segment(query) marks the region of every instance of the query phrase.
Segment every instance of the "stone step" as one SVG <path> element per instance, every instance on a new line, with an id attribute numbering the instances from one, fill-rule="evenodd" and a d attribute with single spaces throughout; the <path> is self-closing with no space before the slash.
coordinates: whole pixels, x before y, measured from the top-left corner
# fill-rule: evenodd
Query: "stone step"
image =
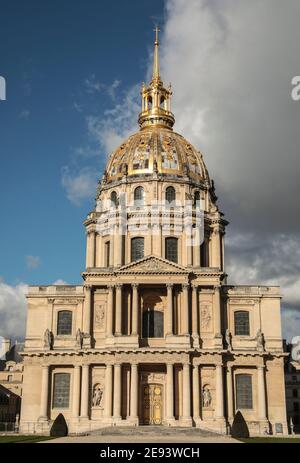
<path id="1" fill-rule="evenodd" d="M 166 436 L 171 435 L 180 435 L 189 436 L 210 437 L 217 436 L 220 434 L 208 430 L 197 428 L 170 427 L 158 426 L 148 426 L 126 427 L 111 426 L 89 432 L 93 435 L 117 435 L 121 436 L 140 435 L 138 436 L 145 435 L 149 436 L 162 435 Z"/>

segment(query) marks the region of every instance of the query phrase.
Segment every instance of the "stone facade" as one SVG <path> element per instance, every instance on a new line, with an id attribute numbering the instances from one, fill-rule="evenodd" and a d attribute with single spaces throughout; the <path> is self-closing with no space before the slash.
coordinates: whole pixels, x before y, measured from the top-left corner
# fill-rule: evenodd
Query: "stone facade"
<path id="1" fill-rule="evenodd" d="M 175 120 L 170 110 L 171 89 L 165 89 L 159 76 L 158 57 L 158 40 L 156 40 L 153 77 L 149 87 L 142 87 L 142 112 L 139 119 L 141 130 L 122 144 L 111 156 L 97 192 L 96 205 L 85 221 L 87 236 L 86 269 L 82 274 L 83 286 L 33 286 L 29 288 L 24 365 L 23 400 L 20 425 L 23 432 L 47 432 L 58 414 L 63 413 L 71 433 L 84 432 L 107 426 L 136 426 L 143 424 L 205 428 L 225 433 L 231 430 L 237 411 L 241 412 L 251 434 L 287 433 L 283 364 L 285 355 L 282 347 L 279 288 L 262 286 L 228 286 L 224 265 L 224 242 L 226 222 L 218 207 L 213 183 L 210 179 L 201 154 L 171 128 Z M 242 313 L 242 332 L 239 325 L 237 312 Z M 170 254 L 168 238 L 174 238 Z M 197 220 L 199 209 L 202 213 L 200 226 Z M 142 238 L 138 248 L 134 239 L 138 237 Z"/>

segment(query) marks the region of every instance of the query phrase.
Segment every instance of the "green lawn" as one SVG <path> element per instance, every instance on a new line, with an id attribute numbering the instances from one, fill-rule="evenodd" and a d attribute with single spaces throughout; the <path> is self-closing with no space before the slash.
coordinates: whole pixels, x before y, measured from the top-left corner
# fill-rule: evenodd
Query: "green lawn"
<path id="1" fill-rule="evenodd" d="M 0 435 L 0 444 L 3 443 L 33 443 L 48 440 L 53 438 L 49 436 L 29 435 Z"/>
<path id="2" fill-rule="evenodd" d="M 245 443 L 296 443 L 300 444 L 300 437 L 295 438 L 283 437 L 261 437 L 263 438 L 258 437 L 255 437 L 251 438 L 239 438 L 237 439 Z"/>

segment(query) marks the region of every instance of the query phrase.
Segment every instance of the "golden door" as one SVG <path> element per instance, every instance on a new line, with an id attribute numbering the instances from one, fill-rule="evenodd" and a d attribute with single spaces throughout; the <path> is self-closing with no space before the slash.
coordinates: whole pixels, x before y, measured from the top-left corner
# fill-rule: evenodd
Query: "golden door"
<path id="1" fill-rule="evenodd" d="M 162 408 L 163 404 L 162 395 L 162 385 L 148 384 L 150 385 L 143 385 L 143 399 L 142 403 L 143 409 L 143 423 L 147 425 L 162 425 Z"/>

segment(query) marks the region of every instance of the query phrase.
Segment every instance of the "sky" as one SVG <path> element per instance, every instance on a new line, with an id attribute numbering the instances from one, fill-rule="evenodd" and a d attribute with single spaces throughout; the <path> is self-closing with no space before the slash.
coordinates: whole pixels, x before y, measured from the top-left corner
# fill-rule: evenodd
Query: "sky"
<path id="1" fill-rule="evenodd" d="M 164 0 L 95 0 L 7 1 L 0 0 L 1 22 L 0 35 L 0 75 L 6 79 L 7 101 L 0 101 L 0 212 L 2 220 L 0 232 L 0 331 L 11 336 L 23 336 L 26 311 L 25 295 L 28 284 L 80 283 L 85 261 L 85 234 L 82 222 L 93 207 L 97 183 L 101 177 L 108 156 L 126 136 L 137 130 L 137 116 L 140 109 L 139 91 L 141 83 L 149 79 L 154 24 L 161 27 L 161 69 L 164 83 L 172 82 L 174 96 L 172 108 L 176 119 L 175 130 L 191 141 L 203 154 L 211 176 L 215 181 L 220 207 L 230 222 L 226 236 L 226 268 L 231 284 L 281 284 L 283 296 L 282 305 L 283 333 L 288 339 L 300 333 L 300 294 L 299 137 L 300 103 L 291 99 L 291 79 L 300 73 L 299 53 L 300 33 L 299 27 L 300 5 L 297 0 Z"/>

